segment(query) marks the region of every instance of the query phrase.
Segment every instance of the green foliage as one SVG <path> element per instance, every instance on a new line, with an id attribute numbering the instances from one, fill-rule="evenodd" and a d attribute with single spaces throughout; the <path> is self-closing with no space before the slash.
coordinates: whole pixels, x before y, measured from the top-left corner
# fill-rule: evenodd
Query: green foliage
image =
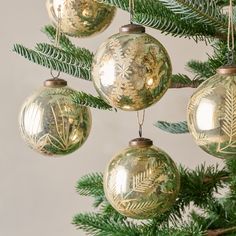
<path id="1" fill-rule="evenodd" d="M 73 224 L 79 229 L 83 230 L 91 235 L 102 236 L 137 236 L 142 235 L 142 227 L 132 222 L 120 219 L 120 220 L 115 219 L 107 215 L 103 215 L 98 213 L 89 213 L 85 214 L 79 214 L 73 218 Z"/>
<path id="2" fill-rule="evenodd" d="M 91 53 L 88 49 L 77 47 L 72 43 L 68 37 L 63 34 L 62 34 L 60 38 L 59 44 L 62 49 L 67 52 L 78 60 L 82 63 L 87 67 L 90 68 L 92 63 L 93 57 L 93 53 Z M 49 25 L 47 26 L 45 26 L 42 31 L 45 33 L 53 44 L 55 43 L 56 31 L 56 30 L 53 26 Z"/>
<path id="3" fill-rule="evenodd" d="M 100 173 L 92 173 L 94 174 L 90 174 L 83 177 L 77 182 L 76 188 L 78 193 L 83 196 L 102 197 L 104 197 L 103 182 L 103 175 Z"/>
<path id="4" fill-rule="evenodd" d="M 90 94 L 87 94 L 83 92 L 77 92 L 77 94 L 76 95 L 72 95 L 72 98 L 75 103 L 85 106 L 87 106 L 100 109 L 103 110 L 112 110 L 113 108 L 111 106 L 104 102 L 104 100 L 99 97 L 96 97 Z"/>
<path id="5" fill-rule="evenodd" d="M 217 41 L 212 45 L 214 50 L 214 52 L 212 56 L 208 55 L 208 59 L 206 62 L 202 62 L 194 60 L 190 61 L 187 65 L 191 72 L 195 74 L 197 78 L 204 79 L 206 79 L 214 75 L 215 74 L 217 69 L 221 66 L 227 64 L 228 60 L 227 56 L 228 52 L 227 45 L 226 43 L 221 41 Z"/>
<path id="6" fill-rule="evenodd" d="M 169 133 L 176 134 L 182 134 L 187 133 L 189 132 L 187 124 L 187 122 L 185 121 L 180 122 L 176 123 L 171 123 L 164 121 L 159 121 L 155 124 L 154 124 L 155 126 L 164 131 Z"/>
<path id="7" fill-rule="evenodd" d="M 182 74 L 174 74 L 176 75 L 172 75 L 171 80 L 172 80 L 171 87 L 172 88 L 181 88 L 190 87 L 195 88 L 199 86 L 204 80 L 202 78 L 198 78 L 196 77 L 195 79 L 191 80 L 189 77 L 189 76 Z"/>
<path id="8" fill-rule="evenodd" d="M 73 55 L 69 55 L 65 52 L 52 46 L 49 48 L 47 44 L 43 45 L 43 44 L 38 45 L 37 49 L 35 50 L 29 49 L 21 45 L 17 44 L 15 45 L 14 46 L 13 51 L 19 54 L 24 57 L 30 61 L 48 68 L 52 68 L 53 70 L 60 71 L 66 73 L 75 77 L 78 77 L 87 80 L 91 80 L 90 71 L 86 68 L 81 67 L 78 65 L 71 63 L 67 63 L 70 62 L 76 62 L 76 60 L 77 59 L 73 58 Z M 46 52 L 47 52 L 47 54 L 43 54 Z M 42 53 L 43 50 L 44 53 Z M 49 50 L 52 49 L 54 50 Z"/>
<path id="9" fill-rule="evenodd" d="M 185 210 L 192 202 L 196 207 L 211 209 L 211 215 L 216 214 L 214 210 L 214 194 L 224 187 L 228 180 L 229 172 L 225 169 L 221 169 L 217 166 L 206 167 L 202 165 L 194 170 L 190 170 L 180 166 L 179 168 L 181 179 L 181 187 L 180 192 L 175 204 L 173 206 L 169 211 L 162 215 L 138 226 L 132 223 L 126 218 L 122 216 L 112 208 L 110 204 L 106 200 L 103 189 L 103 176 L 99 173 L 88 175 L 79 179 L 77 186 L 77 191 L 84 196 L 91 196 L 95 198 L 95 202 L 94 206 L 99 208 L 99 213 L 95 214 L 80 214 L 75 217 L 73 223 L 79 228 L 84 230 L 92 235 L 113 235 L 117 231 L 118 235 L 127 231 L 125 235 L 145 235 L 149 236 L 156 235 L 202 235 L 202 227 L 201 220 L 198 215 L 198 220 L 192 221 L 185 223 L 182 218 L 182 214 Z M 169 222 L 170 220 L 174 226 L 176 223 L 176 227 L 169 227 Z M 198 234 L 189 234 L 194 232 Z M 212 219 L 209 215 L 209 220 Z M 192 216 L 191 219 L 195 219 Z"/>
<path id="10" fill-rule="evenodd" d="M 181 1 L 186 3 L 181 7 L 181 10 L 175 9 L 173 1 L 166 0 L 148 0 L 144 1 L 140 0 L 136 0 L 135 3 L 135 12 L 133 18 L 133 22 L 148 26 L 161 31 L 163 33 L 170 34 L 174 36 L 193 38 L 195 41 L 202 40 L 207 40 L 207 38 L 212 37 L 219 38 L 226 37 L 225 33 L 227 25 L 225 17 L 220 14 L 218 16 L 217 14 L 219 10 L 216 6 L 212 6 L 208 4 L 207 9 L 203 8 L 206 7 L 205 0 L 203 0 L 199 3 L 204 3 L 204 7 L 199 7 L 196 2 L 192 3 L 188 1 Z M 129 10 L 129 0 L 100 0 L 100 2 L 106 3 L 117 7 L 127 11 Z M 191 22 L 186 16 L 186 11 L 191 13 L 192 18 Z M 203 17 L 208 16 L 207 13 L 212 13 L 207 22 Z M 219 28 L 222 29 L 218 32 Z M 215 24 L 211 24 L 212 21 Z"/>
<path id="11" fill-rule="evenodd" d="M 158 0 L 161 2 L 169 9 L 173 12 L 178 15 L 179 14 L 183 15 L 185 19 L 191 21 L 191 22 L 196 21 L 203 24 L 216 27 L 216 29 L 220 32 L 226 32 L 227 30 L 227 18 L 222 14 L 221 13 L 221 9 L 216 5 L 214 1 L 208 0 L 190 0 L 192 1 L 186 0 Z"/>

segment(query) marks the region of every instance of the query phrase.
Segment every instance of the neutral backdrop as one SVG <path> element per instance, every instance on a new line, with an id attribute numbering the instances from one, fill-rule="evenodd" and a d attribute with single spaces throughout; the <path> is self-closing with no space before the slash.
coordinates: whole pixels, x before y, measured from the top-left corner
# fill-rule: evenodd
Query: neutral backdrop
<path id="1" fill-rule="evenodd" d="M 0 28 L 0 76 L 1 82 L 0 103 L 1 111 L 0 134 L 0 236 L 7 236 L 82 236 L 86 234 L 78 230 L 71 224 L 72 218 L 76 213 L 92 211 L 91 204 L 91 199 L 81 197 L 76 193 L 75 188 L 76 181 L 83 175 L 98 171 L 103 171 L 108 162 L 116 152 L 128 145 L 128 141 L 137 136 L 137 122 L 135 113 L 117 112 L 119 113 L 92 110 L 93 118 L 93 125 L 91 133 L 85 145 L 79 150 L 70 156 L 59 159 L 44 158 L 28 148 L 20 137 L 18 126 L 18 115 L 22 102 L 36 89 L 40 88 L 44 80 L 50 77 L 48 70 L 25 60 L 11 51 L 14 43 L 21 43 L 31 48 L 36 42 L 47 42 L 47 39 L 40 30 L 44 25 L 49 23 L 44 0 L 23 0 L 21 1 L 1 1 Z M 170 89 L 159 103 L 147 110 L 144 132 L 145 136 L 154 140 L 155 144 L 168 152 L 175 162 L 180 163 L 188 167 L 193 168 L 204 161 L 208 164 L 216 163 L 218 160 L 201 151 L 195 144 L 190 135 L 182 135 L 176 136 L 165 133 L 152 126 L 158 120 L 178 121 L 186 119 L 186 106 L 189 98 L 193 92 L 193 89 L 180 89 L 176 90 Z M 199 43 L 186 39 L 180 39 L 162 35 L 158 31 L 147 29 L 148 33 L 160 40 L 166 47 L 171 57 L 175 73 L 186 73 L 185 63 L 191 59 L 204 60 L 211 49 L 203 43 Z M 74 42 L 93 51 L 107 38 L 118 31 L 121 25 L 128 23 L 128 14 L 119 10 L 112 24 L 108 30 L 96 37 L 85 39 L 75 39 Z M 68 80 L 71 87 L 96 94 L 91 83 L 63 75 Z"/>

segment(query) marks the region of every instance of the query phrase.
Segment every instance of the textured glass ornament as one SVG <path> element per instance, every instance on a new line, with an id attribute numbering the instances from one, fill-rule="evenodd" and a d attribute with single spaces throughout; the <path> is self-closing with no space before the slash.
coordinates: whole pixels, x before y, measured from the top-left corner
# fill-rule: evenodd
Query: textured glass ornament
<path id="1" fill-rule="evenodd" d="M 164 151 L 152 145 L 152 140 L 142 139 L 137 139 L 130 142 L 130 147 L 123 150 L 113 157 L 106 170 L 104 176 L 104 188 L 106 196 L 111 205 L 122 215 L 136 219 L 147 219 L 157 216 L 166 211 L 173 205 L 179 192 L 180 182 L 179 173 L 174 162 L 172 160 Z"/>
<path id="2" fill-rule="evenodd" d="M 90 132 L 92 122 L 91 117 L 90 109 L 86 107 L 75 104 L 72 100 L 71 95 L 75 94 L 75 91 L 68 87 L 44 87 L 28 98 L 22 107 L 19 120 L 21 133 L 24 139 L 29 146 L 36 151 L 49 156 L 58 155 L 64 155 L 69 154 L 80 148 L 87 138 Z"/>
<path id="3" fill-rule="evenodd" d="M 219 69 L 217 74 L 207 80 L 202 84 L 198 88 L 191 97 L 188 107 L 188 112 L 187 117 L 189 130 L 197 144 L 206 152 L 214 156 L 221 158 L 230 158 L 236 156 L 236 66 L 227 66 Z"/>
<path id="4" fill-rule="evenodd" d="M 120 33 L 112 36 L 98 48 L 93 61 L 92 74 L 94 84 L 96 89 L 102 98 L 109 104 L 114 107 L 127 111 L 135 111 L 144 109 L 156 103 L 165 93 L 169 87 L 171 80 L 170 78 L 172 70 L 171 63 L 167 52 L 161 43 L 151 36 L 145 33 L 145 28 L 137 25 L 129 25 L 121 27 Z"/>
<path id="5" fill-rule="evenodd" d="M 46 3 L 47 8 L 49 17 L 53 24 L 57 26 L 58 20 L 58 7 L 61 6 L 61 31 L 70 36 L 79 37 L 87 37 L 101 32 L 105 30 L 111 23 L 116 12 L 116 8 L 107 5 L 102 3 L 98 3 L 97 1 L 93 0 L 47 0 Z"/>

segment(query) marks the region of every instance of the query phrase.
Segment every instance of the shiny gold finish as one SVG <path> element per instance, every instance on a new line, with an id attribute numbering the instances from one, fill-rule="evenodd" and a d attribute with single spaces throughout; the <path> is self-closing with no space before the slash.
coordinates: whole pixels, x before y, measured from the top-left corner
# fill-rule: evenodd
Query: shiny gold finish
<path id="1" fill-rule="evenodd" d="M 143 138 L 136 138 L 138 139 L 134 139 L 129 142 L 129 145 L 132 147 L 149 147 L 153 145 L 153 141 L 149 139 Z"/>
<path id="2" fill-rule="evenodd" d="M 122 33 L 145 33 L 145 27 L 141 26 L 142 25 L 132 24 L 127 24 L 129 25 L 125 25 L 120 28 L 119 32 Z"/>
<path id="3" fill-rule="evenodd" d="M 236 65 L 226 65 L 224 66 L 223 66 L 217 69 L 217 73 L 223 75 L 236 75 Z"/>
<path id="4" fill-rule="evenodd" d="M 221 70 L 221 74 L 217 74 L 207 80 L 201 85 L 198 88 L 192 96 L 188 106 L 188 113 L 187 117 L 189 130 L 196 142 L 203 150 L 212 155 L 221 158 L 236 158 L 236 75 L 226 74 L 225 76 Z"/>
<path id="5" fill-rule="evenodd" d="M 46 5 L 48 12 L 49 17 L 53 24 L 56 26 L 58 22 L 58 7 L 61 6 L 61 31 L 70 36 L 79 37 L 86 37 L 97 34 L 104 31 L 111 23 L 114 17 L 117 8 L 106 5 L 107 4 L 100 3 L 94 0 L 47 0 Z"/>
<path id="6" fill-rule="evenodd" d="M 62 79 L 49 79 L 48 81 L 47 79 L 44 83 L 44 85 L 45 87 L 58 88 L 67 86 L 67 81 L 66 81 Z"/>
<path id="7" fill-rule="evenodd" d="M 179 192 L 180 184 L 180 180 L 179 173 L 174 162 L 172 160 L 165 152 L 158 148 L 153 146 L 142 147 L 136 146 L 132 146 L 121 151 L 112 159 L 105 171 L 104 178 L 104 189 L 106 197 L 112 206 L 122 215 L 136 219 L 146 219 L 156 217 L 169 209 L 174 203 Z"/>
<path id="8" fill-rule="evenodd" d="M 167 52 L 160 42 L 151 36 L 145 33 L 120 33 L 110 37 L 109 39 L 100 46 L 94 58 L 92 69 L 92 77 L 96 89 L 102 98 L 109 104 L 114 107 L 127 111 L 135 111 L 142 110 L 156 103 L 165 93 L 169 87 L 171 82 L 171 73 L 172 71 L 170 59 Z"/>
<path id="9" fill-rule="evenodd" d="M 77 105 L 72 101 L 72 95 L 77 92 L 67 87 L 43 87 L 43 88 L 28 98 L 22 107 L 19 120 L 20 124 L 20 129 L 22 136 L 26 142 L 31 148 L 40 153 L 49 156 L 67 155 L 73 152 L 82 146 L 82 145 L 86 140 L 90 132 L 92 120 L 91 119 L 91 114 L 89 108 Z"/>

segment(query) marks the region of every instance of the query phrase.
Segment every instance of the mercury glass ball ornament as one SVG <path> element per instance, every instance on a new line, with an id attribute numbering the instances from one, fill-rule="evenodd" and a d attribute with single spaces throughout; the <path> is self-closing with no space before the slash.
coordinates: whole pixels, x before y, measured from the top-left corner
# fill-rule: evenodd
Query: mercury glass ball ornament
<path id="1" fill-rule="evenodd" d="M 22 107 L 19 119 L 21 133 L 28 146 L 40 153 L 49 156 L 63 156 L 72 153 L 82 146 L 86 140 L 90 132 L 92 122 L 90 109 L 86 107 L 78 105 L 73 102 L 72 96 L 76 94 L 76 91 L 66 86 L 66 81 L 58 79 L 56 80 L 48 80 L 45 82 L 45 86 L 28 98 Z"/>
<path id="2" fill-rule="evenodd" d="M 104 31 L 111 23 L 114 17 L 117 8 L 106 5 L 107 4 L 100 3 L 94 0 L 47 0 L 46 5 L 49 17 L 52 22 L 56 27 L 58 23 L 59 14 L 58 9 L 60 5 L 61 11 L 61 28 L 62 32 L 70 36 L 77 37 L 86 37 L 100 33 Z"/>
<path id="3" fill-rule="evenodd" d="M 104 188 L 106 197 L 112 206 L 121 214 L 127 217 L 138 219 L 146 219 L 155 217 L 168 210 L 174 203 L 179 192 L 180 184 L 180 176 L 175 164 L 167 153 L 154 146 L 151 140 L 142 138 L 131 140 L 129 147 L 123 150 L 113 157 L 106 170 L 104 176 Z"/>
<path id="4" fill-rule="evenodd" d="M 227 158 L 236 157 L 236 65 L 231 66 L 225 66 L 218 69 L 217 74 L 207 80 L 199 86 L 192 96 L 189 103 L 187 118 L 189 130 L 197 144 L 205 151 L 211 155 L 224 159 Z"/>
<path id="5" fill-rule="evenodd" d="M 113 35 L 99 47 L 95 55 L 92 68 L 92 76 L 95 87 L 99 94 L 107 103 L 116 108 L 119 108 L 126 111 L 136 111 L 144 109 L 156 103 L 165 93 L 170 86 L 172 69 L 170 59 L 166 50 L 160 42 L 151 36 L 145 33 L 145 28 L 139 25 L 132 24 L 120 27 L 120 33 Z"/>

